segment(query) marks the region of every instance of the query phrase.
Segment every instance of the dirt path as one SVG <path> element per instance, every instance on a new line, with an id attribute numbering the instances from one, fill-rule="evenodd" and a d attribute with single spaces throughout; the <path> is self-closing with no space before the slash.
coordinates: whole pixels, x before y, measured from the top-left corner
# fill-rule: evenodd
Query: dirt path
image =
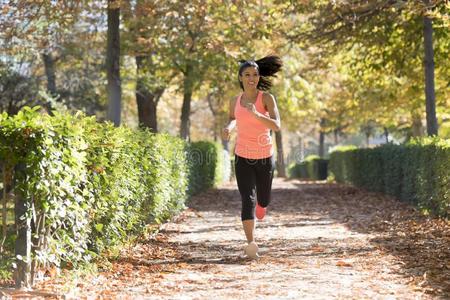
<path id="1" fill-rule="evenodd" d="M 123 299 L 361 299 L 446 299 L 450 294 L 450 226 L 448 222 L 423 218 L 407 205 L 382 196 L 335 184 L 277 180 L 274 182 L 273 199 L 265 221 L 257 223 L 257 239 L 261 252 L 261 259 L 254 261 L 243 256 L 243 234 L 239 215 L 240 199 L 234 182 L 217 189 L 208 191 L 191 200 L 190 208 L 173 222 L 165 224 L 159 234 L 123 252 L 107 271 L 94 278 L 77 282 L 65 295 L 77 297 L 111 297 Z M 61 283 L 42 284 L 48 292 L 60 288 Z"/>

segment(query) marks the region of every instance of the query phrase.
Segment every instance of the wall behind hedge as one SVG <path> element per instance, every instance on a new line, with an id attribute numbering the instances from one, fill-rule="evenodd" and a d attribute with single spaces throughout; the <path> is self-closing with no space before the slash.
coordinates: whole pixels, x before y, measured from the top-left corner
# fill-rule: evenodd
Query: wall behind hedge
<path id="1" fill-rule="evenodd" d="M 351 149 L 333 152 L 330 156 L 330 170 L 338 182 L 349 183 L 369 190 L 388 194 L 418 206 L 426 212 L 446 217 L 450 217 L 450 141 L 437 138 L 427 138 L 419 140 L 415 140 L 405 145 L 396 145 L 390 144 L 371 149 Z"/>

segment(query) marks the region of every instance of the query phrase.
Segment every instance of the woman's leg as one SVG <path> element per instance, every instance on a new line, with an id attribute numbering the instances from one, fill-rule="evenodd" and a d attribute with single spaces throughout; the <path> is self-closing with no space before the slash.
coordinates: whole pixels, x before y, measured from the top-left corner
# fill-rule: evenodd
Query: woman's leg
<path id="1" fill-rule="evenodd" d="M 257 200 L 259 205 L 264 208 L 268 206 L 270 202 L 271 198 L 271 194 L 272 184 L 275 166 L 274 158 L 272 155 L 271 157 L 259 160 L 255 166 L 256 171 L 255 174 L 256 179 L 256 183 Z"/>
<path id="2" fill-rule="evenodd" d="M 248 243 L 253 242 L 254 242 L 255 221 L 255 220 L 254 219 L 250 220 L 242 220 L 244 232 Z"/>
<path id="3" fill-rule="evenodd" d="M 243 223 L 243 228 L 248 242 L 254 241 L 254 230 L 255 226 L 254 215 L 254 211 L 256 200 L 256 185 L 254 165 L 253 160 L 248 160 L 239 156 L 235 156 L 235 172 L 239 191 L 241 196 L 242 204 L 241 219 Z"/>

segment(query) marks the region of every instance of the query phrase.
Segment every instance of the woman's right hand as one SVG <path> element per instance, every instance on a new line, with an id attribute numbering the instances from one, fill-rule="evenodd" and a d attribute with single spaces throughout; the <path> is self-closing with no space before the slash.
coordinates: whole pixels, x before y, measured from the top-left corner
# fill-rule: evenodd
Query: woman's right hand
<path id="1" fill-rule="evenodd" d="M 222 139 L 225 140 L 229 140 L 230 138 L 230 129 L 227 127 L 225 127 L 222 131 Z"/>

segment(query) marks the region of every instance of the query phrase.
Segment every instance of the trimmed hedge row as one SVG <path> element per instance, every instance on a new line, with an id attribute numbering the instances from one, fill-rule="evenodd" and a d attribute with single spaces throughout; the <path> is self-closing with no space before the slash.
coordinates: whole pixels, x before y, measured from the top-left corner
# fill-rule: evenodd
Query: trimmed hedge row
<path id="1" fill-rule="evenodd" d="M 204 141 L 200 141 L 189 144 L 190 161 L 192 162 L 190 172 L 191 184 L 188 191 L 190 195 L 194 194 L 200 191 L 216 185 L 230 178 L 231 174 L 230 159 L 228 152 L 224 150 L 221 144 Z"/>
<path id="2" fill-rule="evenodd" d="M 15 193 L 27 201 L 30 209 L 29 217 L 33 218 L 37 247 L 33 255 L 37 262 L 59 264 L 69 262 L 74 265 L 80 262 L 89 261 L 92 257 L 109 247 L 118 245 L 132 236 L 141 232 L 148 222 L 160 223 L 183 209 L 189 196 L 215 185 L 229 177 L 229 171 L 223 168 L 229 158 L 224 155 L 220 144 L 207 142 L 187 143 L 181 139 L 164 134 L 153 134 L 147 131 L 130 129 L 125 127 L 114 127 L 109 123 L 97 123 L 94 117 L 87 117 L 80 113 L 73 115 L 56 113 L 52 117 L 40 114 L 38 108 L 25 108 L 15 116 L 0 115 L 0 159 L 11 166 L 22 166 L 15 171 Z"/>
<path id="3" fill-rule="evenodd" d="M 293 178 L 297 178 L 319 180 L 325 180 L 327 177 L 327 173 L 328 159 L 322 159 L 316 155 L 309 155 L 303 162 L 291 165 L 289 168 L 289 177 Z"/>
<path id="4" fill-rule="evenodd" d="M 426 212 L 446 217 L 450 216 L 450 141 L 436 138 L 428 138 L 420 140 L 416 140 L 404 145 L 396 145 L 390 144 L 371 149 L 353 149 L 333 152 L 330 156 L 330 169 L 337 182 L 349 183 L 369 190 L 388 194 L 418 206 Z"/>

